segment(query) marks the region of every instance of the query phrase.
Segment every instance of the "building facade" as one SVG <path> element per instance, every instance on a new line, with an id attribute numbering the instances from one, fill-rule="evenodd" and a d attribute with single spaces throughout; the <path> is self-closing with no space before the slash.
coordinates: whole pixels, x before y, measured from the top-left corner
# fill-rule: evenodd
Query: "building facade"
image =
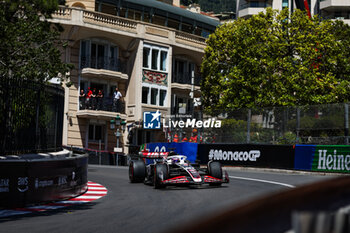
<path id="1" fill-rule="evenodd" d="M 129 147 L 143 144 L 152 141 L 166 141 L 166 136 L 162 128 L 155 130 L 145 130 L 142 126 L 144 112 L 154 112 L 159 110 L 163 117 L 167 115 L 179 113 L 190 114 L 193 109 L 193 98 L 200 96 L 199 86 L 201 79 L 200 66 L 204 51 L 206 37 L 214 31 L 219 22 L 212 18 L 179 8 L 179 1 L 131 0 L 90 0 L 80 1 L 66 0 L 66 6 L 60 6 L 59 11 L 53 15 L 52 21 L 60 23 L 63 27 L 62 39 L 66 40 L 68 45 L 63 54 L 63 59 L 68 63 L 72 63 L 75 67 L 70 74 L 70 79 L 66 86 L 64 135 L 63 140 L 63 145 L 113 152 L 115 147 L 120 147 L 126 155 L 129 151 Z M 116 129 L 110 122 L 117 117 L 126 123 L 125 129 L 120 128 L 117 135 Z M 115 91 L 117 87 L 122 96 L 119 101 L 115 101 Z"/>
<path id="2" fill-rule="evenodd" d="M 237 18 L 248 18 L 264 10 L 265 8 L 269 7 L 280 10 L 287 7 L 292 11 L 296 9 L 305 9 L 304 6 L 303 0 L 237 0 Z M 308 3 L 311 15 L 320 15 L 324 18 L 331 19 L 337 19 L 344 20 L 345 23 L 350 24 L 350 0 L 308 0 Z"/>

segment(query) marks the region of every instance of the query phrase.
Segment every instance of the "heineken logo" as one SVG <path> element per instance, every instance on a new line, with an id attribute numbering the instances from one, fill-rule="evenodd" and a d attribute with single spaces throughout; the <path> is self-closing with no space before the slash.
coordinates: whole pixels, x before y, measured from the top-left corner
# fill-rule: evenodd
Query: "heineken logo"
<path id="1" fill-rule="evenodd" d="M 350 155 L 342 154 L 338 153 L 337 150 L 329 151 L 325 149 L 320 149 L 315 155 L 314 161 L 313 168 L 318 170 L 339 171 L 350 171 Z"/>

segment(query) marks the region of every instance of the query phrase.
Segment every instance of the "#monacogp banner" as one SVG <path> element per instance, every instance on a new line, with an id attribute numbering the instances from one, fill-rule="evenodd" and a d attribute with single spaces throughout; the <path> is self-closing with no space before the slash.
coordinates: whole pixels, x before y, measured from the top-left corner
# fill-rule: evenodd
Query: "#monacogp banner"
<path id="1" fill-rule="evenodd" d="M 219 161 L 222 165 L 243 166 L 259 167 L 276 168 L 281 168 L 294 169 L 294 149 L 292 145 L 270 145 L 248 144 L 198 144 L 198 156 L 202 164 L 206 163 L 210 160 Z"/>

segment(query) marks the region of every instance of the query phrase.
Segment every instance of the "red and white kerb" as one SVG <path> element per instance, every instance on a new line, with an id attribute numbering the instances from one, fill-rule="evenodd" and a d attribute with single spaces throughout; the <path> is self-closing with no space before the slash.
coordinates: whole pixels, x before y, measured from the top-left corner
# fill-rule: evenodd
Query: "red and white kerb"
<path id="1" fill-rule="evenodd" d="M 63 201 L 59 201 L 47 204 L 41 205 L 22 208 L 6 209 L 0 210 L 0 218 L 1 218 L 18 215 L 27 214 L 46 211 L 49 210 L 53 210 L 68 207 L 79 204 L 82 204 L 94 201 L 101 198 L 106 195 L 108 191 L 105 187 L 100 184 L 92 182 L 88 182 L 88 191 L 83 194 L 79 196 Z"/>

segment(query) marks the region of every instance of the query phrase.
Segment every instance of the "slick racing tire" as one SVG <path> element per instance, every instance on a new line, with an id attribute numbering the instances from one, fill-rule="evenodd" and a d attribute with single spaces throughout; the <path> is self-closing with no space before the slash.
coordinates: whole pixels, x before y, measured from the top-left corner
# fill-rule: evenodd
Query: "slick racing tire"
<path id="1" fill-rule="evenodd" d="M 168 171 L 168 166 L 165 164 L 156 164 L 154 167 L 155 171 L 154 172 L 154 188 L 156 189 L 163 188 L 167 185 L 161 183 L 162 180 L 164 180 L 168 179 L 169 176 Z"/>
<path id="2" fill-rule="evenodd" d="M 208 163 L 208 171 L 209 175 L 215 178 L 222 179 L 222 168 L 220 163 L 215 161 L 213 161 Z M 214 186 L 221 186 L 222 183 L 212 183 L 209 185 Z"/>
<path id="3" fill-rule="evenodd" d="M 136 183 L 143 182 L 145 178 L 146 173 L 146 169 L 145 164 L 142 160 L 134 160 L 130 162 L 129 169 L 129 179 L 131 183 Z"/>

